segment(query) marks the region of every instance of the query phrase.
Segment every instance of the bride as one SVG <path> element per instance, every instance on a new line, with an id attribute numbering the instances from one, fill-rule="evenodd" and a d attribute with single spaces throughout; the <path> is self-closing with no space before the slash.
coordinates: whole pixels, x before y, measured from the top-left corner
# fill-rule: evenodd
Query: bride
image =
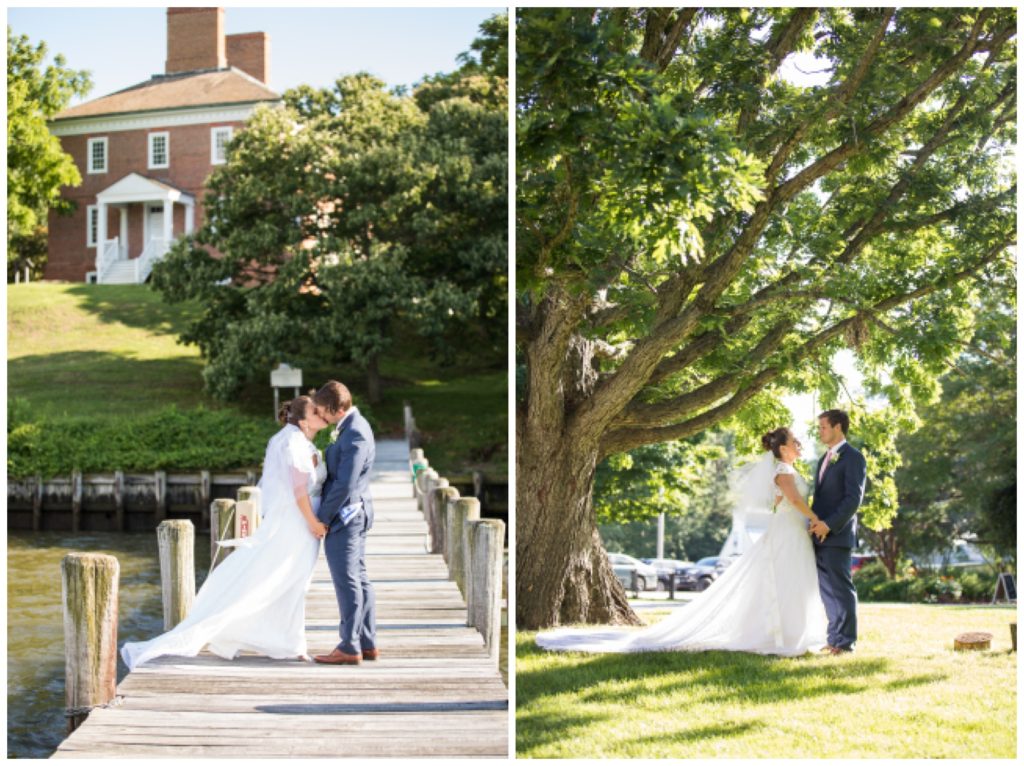
<path id="1" fill-rule="evenodd" d="M 206 646 L 216 655 L 232 660 L 243 649 L 278 659 L 299 658 L 308 660 L 304 624 L 305 597 L 326 528 L 315 516 L 327 469 L 311 439 L 327 424 L 316 412 L 309 396 L 301 396 L 283 406 L 278 417 L 284 427 L 268 442 L 260 484 L 263 519 L 253 536 L 221 542 L 236 548 L 208 577 L 196 597 L 188 616 L 173 629 L 146 642 L 125 643 L 120 652 L 129 670 L 149 660 L 165 655 L 195 656 Z"/>
<path id="2" fill-rule="evenodd" d="M 796 656 L 826 647 L 826 615 L 819 593 L 815 557 L 807 526 L 817 518 L 805 501 L 808 486 L 792 466 L 801 453 L 801 445 L 787 428 L 780 428 L 762 436 L 762 444 L 767 451 L 762 458 L 737 470 L 731 477 L 734 497 L 740 506 L 775 510 L 765 533 L 703 593 L 662 621 L 645 629 L 560 629 L 539 634 L 535 641 L 545 649 L 596 652 L 630 652 L 668 650 L 691 651 L 722 650 L 789 656 Z"/>

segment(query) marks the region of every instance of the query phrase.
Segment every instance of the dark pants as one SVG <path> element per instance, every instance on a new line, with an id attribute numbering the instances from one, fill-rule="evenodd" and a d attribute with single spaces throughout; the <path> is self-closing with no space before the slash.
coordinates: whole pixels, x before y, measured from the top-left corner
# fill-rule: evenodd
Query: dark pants
<path id="1" fill-rule="evenodd" d="M 815 546 L 815 552 L 820 592 L 828 620 L 827 638 L 829 645 L 840 648 L 853 648 L 857 638 L 857 627 L 856 618 L 857 598 L 851 571 L 851 549 L 847 548 L 826 546 Z"/>
<path id="2" fill-rule="evenodd" d="M 373 587 L 368 577 L 365 564 L 366 514 L 361 511 L 344 526 L 337 516 L 333 521 L 324 542 L 324 550 L 334 585 L 341 617 L 339 632 L 341 640 L 337 648 L 348 654 L 357 654 L 376 647 L 375 596 Z"/>

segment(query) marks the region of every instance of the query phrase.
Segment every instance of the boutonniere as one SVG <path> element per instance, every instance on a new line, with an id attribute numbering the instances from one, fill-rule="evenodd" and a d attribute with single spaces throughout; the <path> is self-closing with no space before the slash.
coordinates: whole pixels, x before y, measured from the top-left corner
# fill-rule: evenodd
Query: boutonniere
<path id="1" fill-rule="evenodd" d="M 330 439 L 330 444 L 334 444 L 338 438 L 340 433 L 342 429 L 336 428 L 331 432 Z"/>
<path id="2" fill-rule="evenodd" d="M 832 454 L 829 461 L 830 465 L 835 465 L 833 464 L 837 463 L 840 458 L 840 454 L 837 452 Z"/>

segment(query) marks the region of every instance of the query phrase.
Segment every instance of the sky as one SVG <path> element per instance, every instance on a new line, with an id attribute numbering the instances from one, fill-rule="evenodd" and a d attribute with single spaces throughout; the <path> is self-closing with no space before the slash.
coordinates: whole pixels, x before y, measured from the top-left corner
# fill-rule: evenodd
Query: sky
<path id="1" fill-rule="evenodd" d="M 392 86 L 414 84 L 426 75 L 455 70 L 457 54 L 468 50 L 483 20 L 504 10 L 501 6 L 445 8 L 225 7 L 225 33 L 266 32 L 270 39 L 270 87 L 279 93 L 303 83 L 318 87 L 329 87 L 341 75 L 367 70 Z M 72 105 L 99 98 L 164 72 L 166 57 L 166 6 L 95 8 L 83 7 L 8 7 L 6 21 L 16 35 L 26 34 L 34 44 L 45 40 L 50 54 L 62 53 L 69 68 L 90 70 L 94 86 L 86 97 L 73 100 Z"/>

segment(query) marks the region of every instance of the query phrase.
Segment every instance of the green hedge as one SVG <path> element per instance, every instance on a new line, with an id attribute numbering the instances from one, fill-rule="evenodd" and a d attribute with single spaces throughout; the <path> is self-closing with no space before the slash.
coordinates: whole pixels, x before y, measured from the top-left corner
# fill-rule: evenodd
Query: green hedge
<path id="1" fill-rule="evenodd" d="M 890 578 L 886 569 L 880 562 L 871 562 L 853 574 L 859 600 L 867 602 L 952 603 L 966 603 L 990 600 L 995 586 L 995 574 L 951 568 L 940 571 L 901 572 L 894 578 Z"/>
<path id="2" fill-rule="evenodd" d="M 211 410 L 201 406 L 188 410 L 180 410 L 174 406 L 138 416 L 80 416 L 63 419 L 33 418 L 30 406 L 23 400 L 15 398 L 8 402 L 8 475 L 12 478 L 40 475 L 45 478 L 69 474 L 75 470 L 90 473 L 115 471 L 153 471 L 229 470 L 260 467 L 268 439 L 281 427 L 270 419 L 244 415 L 230 409 Z M 318 433 L 317 444 L 323 449 L 329 438 L 329 428 Z M 365 407 L 361 406 L 360 411 L 372 419 Z"/>

